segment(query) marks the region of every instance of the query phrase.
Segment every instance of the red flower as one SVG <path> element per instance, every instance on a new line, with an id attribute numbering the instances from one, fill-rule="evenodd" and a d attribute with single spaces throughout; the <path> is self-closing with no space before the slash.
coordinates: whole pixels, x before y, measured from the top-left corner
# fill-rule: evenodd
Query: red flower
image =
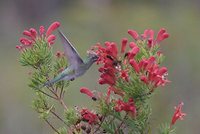
<path id="1" fill-rule="evenodd" d="M 140 36 L 145 40 L 147 40 L 147 44 L 149 48 L 153 47 L 154 45 L 158 44 L 163 40 L 169 37 L 169 35 L 164 28 L 161 28 L 158 33 L 156 39 L 154 39 L 154 31 L 152 29 L 148 29 L 144 31 L 144 33 Z"/>
<path id="2" fill-rule="evenodd" d="M 138 74 L 140 70 L 138 63 L 133 59 L 131 59 L 130 62 L 131 65 Z"/>
<path id="3" fill-rule="evenodd" d="M 140 80 L 144 82 L 145 84 L 149 84 L 149 82 L 146 76 L 142 75 L 141 77 L 140 75 Z"/>
<path id="4" fill-rule="evenodd" d="M 46 38 L 47 37 L 56 29 L 60 26 L 60 23 L 59 22 L 55 22 L 51 24 L 47 30 L 46 34 Z"/>
<path id="5" fill-rule="evenodd" d="M 120 99 L 119 99 L 116 101 L 115 110 L 118 112 L 124 111 L 129 112 L 131 112 L 132 115 L 135 115 L 136 113 L 136 108 L 134 102 L 132 98 L 130 98 L 128 102 L 124 102 Z"/>
<path id="6" fill-rule="evenodd" d="M 154 39 L 154 31 L 151 29 L 146 29 L 143 34 L 141 34 L 142 39 L 147 40 L 147 45 L 150 47 L 154 46 L 157 42 L 158 44 L 163 40 L 169 37 L 169 35 L 164 28 L 161 28 L 159 31 L 156 39 Z M 139 38 L 139 36 L 137 32 L 133 30 L 128 30 L 128 33 L 136 40 L 140 39 Z"/>
<path id="7" fill-rule="evenodd" d="M 131 59 L 135 57 L 135 56 L 140 50 L 138 46 L 132 46 L 132 48 L 128 53 L 128 58 Z"/>
<path id="8" fill-rule="evenodd" d="M 16 48 L 17 49 L 20 51 L 22 50 L 22 46 L 21 45 L 17 45 Z"/>
<path id="9" fill-rule="evenodd" d="M 105 42 L 106 49 L 106 53 L 114 58 L 117 58 L 118 51 L 117 46 L 114 42 Z"/>
<path id="10" fill-rule="evenodd" d="M 101 78 L 99 80 L 99 84 L 105 84 L 114 85 L 115 83 L 115 77 L 113 77 L 107 73 L 104 73 L 100 75 Z"/>
<path id="11" fill-rule="evenodd" d="M 26 46 L 28 46 L 32 44 L 32 41 L 26 38 L 20 38 L 20 43 Z"/>
<path id="12" fill-rule="evenodd" d="M 137 46 L 135 42 L 130 42 L 129 47 L 130 45 L 130 48 L 138 47 Z"/>
<path id="13" fill-rule="evenodd" d="M 36 39 L 37 35 L 37 31 L 33 28 L 30 28 L 29 30 L 31 34 L 31 37 L 34 39 Z"/>
<path id="14" fill-rule="evenodd" d="M 154 39 L 154 31 L 151 29 L 147 29 L 143 32 L 145 33 L 141 35 L 143 39 Z"/>
<path id="15" fill-rule="evenodd" d="M 150 49 L 154 44 L 154 31 L 152 29 L 148 29 L 143 32 L 145 33 L 141 35 L 142 37 L 142 38 L 147 40 L 147 44 Z"/>
<path id="16" fill-rule="evenodd" d="M 41 36 L 45 33 L 45 29 L 44 26 L 40 26 L 39 31 Z"/>
<path id="17" fill-rule="evenodd" d="M 23 33 L 23 35 L 31 37 L 31 32 L 27 30 L 24 30 Z"/>
<path id="18" fill-rule="evenodd" d="M 132 66 L 140 80 L 146 84 L 148 84 L 152 89 L 152 90 L 156 87 L 160 86 L 164 86 L 168 81 L 166 75 L 167 77 L 167 68 L 165 67 L 158 67 L 160 66 L 156 63 L 156 59 L 153 55 L 147 59 L 144 58 L 142 59 L 138 58 L 137 60 L 133 58 L 140 52 L 140 46 L 141 45 L 137 46 L 137 43 L 140 38 L 139 35 L 136 31 L 132 30 L 128 30 L 128 32 L 137 42 L 130 42 L 129 45 L 131 49 L 123 56 L 118 56 L 118 49 L 116 43 L 112 42 L 105 42 L 105 47 L 98 43 L 95 47 L 96 49 L 97 47 L 96 54 L 97 52 L 99 58 L 98 59 L 97 64 L 102 64 L 102 65 L 99 69 L 100 75 L 99 84 L 107 84 L 111 87 L 114 87 L 120 77 L 121 78 L 123 79 L 127 82 L 129 82 L 129 76 L 128 72 L 130 65 Z M 143 32 L 145 33 L 141 35 L 141 39 L 146 41 L 149 47 L 151 47 L 166 37 L 165 33 L 166 35 L 166 31 L 161 29 L 161 32 L 158 33 L 158 37 L 154 40 L 154 31 L 150 29 L 148 29 Z M 121 53 L 122 55 L 125 51 L 128 40 L 124 37 L 121 42 Z M 110 88 L 108 88 L 107 94 L 109 99 L 109 96 L 111 92 Z M 117 95 L 123 96 L 123 94 L 121 93 Z M 114 93 L 117 92 L 113 90 Z M 142 58 L 142 56 L 138 56 L 140 57 Z M 159 52 L 158 55 L 159 57 Z"/>
<path id="19" fill-rule="evenodd" d="M 123 38 L 121 44 L 121 53 L 124 53 L 125 51 L 128 40 L 127 38 Z"/>
<path id="20" fill-rule="evenodd" d="M 187 114 L 182 112 L 182 107 L 184 104 L 182 101 L 176 108 L 175 106 L 175 111 L 173 117 L 172 116 L 171 126 L 175 124 L 178 119 L 184 120 L 183 119 L 183 117 Z"/>
<path id="21" fill-rule="evenodd" d="M 150 67 L 154 65 L 156 61 L 155 57 L 152 56 L 148 59 L 142 59 L 139 63 L 139 68 L 145 71 L 147 71 L 149 68 Z"/>
<path id="22" fill-rule="evenodd" d="M 133 30 L 128 30 L 128 35 L 129 33 L 132 37 L 133 38 L 136 40 L 140 39 L 139 38 L 139 36 L 137 32 Z"/>
<path id="23" fill-rule="evenodd" d="M 87 88 L 86 87 L 82 87 L 80 90 L 81 93 L 85 94 L 90 97 L 93 98 L 94 98 L 94 94 Z"/>
<path id="24" fill-rule="evenodd" d="M 27 38 L 22 37 L 21 39 L 20 37 L 20 43 L 23 44 L 19 47 L 20 46 L 16 46 L 17 49 L 21 51 L 22 50 L 26 48 L 28 47 L 26 46 L 31 46 L 35 44 L 36 41 L 38 41 L 42 40 L 46 42 L 51 45 L 55 43 L 54 42 L 56 38 L 56 36 L 52 34 L 51 34 L 54 30 L 60 26 L 60 23 L 58 22 L 53 22 L 55 23 L 51 24 L 47 31 L 46 36 L 46 37 L 43 36 L 45 31 L 45 30 L 44 26 L 40 26 L 39 31 L 40 34 L 38 34 L 38 32 L 33 28 L 28 29 L 30 30 L 25 30 L 23 31 L 23 35 L 27 36 L 25 37 Z"/>
<path id="25" fill-rule="evenodd" d="M 54 44 L 54 42 L 56 38 L 56 36 L 52 34 L 48 36 L 50 37 L 47 38 L 47 40 L 50 44 Z"/>
<path id="26" fill-rule="evenodd" d="M 156 40 L 157 43 L 159 43 L 163 40 L 169 37 L 169 35 L 163 27 L 161 30 L 160 28 L 160 32 L 159 30 Z"/>
<path id="27" fill-rule="evenodd" d="M 97 123 L 99 118 L 98 117 L 95 113 L 92 112 L 87 109 L 82 109 L 80 112 L 82 119 L 82 120 L 86 121 L 90 124 L 94 124 Z"/>
<path id="28" fill-rule="evenodd" d="M 160 67 L 156 64 L 155 64 L 149 68 L 148 71 L 148 80 L 155 86 L 153 87 L 163 86 L 167 83 L 171 81 L 167 80 L 166 76 L 168 75 L 167 70 L 167 68 L 165 67 L 158 68 Z"/>
<path id="29" fill-rule="evenodd" d="M 111 86 L 113 86 L 116 82 L 116 78 L 115 73 L 117 73 L 118 69 L 117 70 L 118 62 L 117 64 L 118 59 L 117 61 L 118 50 L 116 44 L 112 42 L 112 43 L 109 42 L 105 42 L 105 48 L 103 47 L 99 44 L 98 43 L 95 47 L 97 48 L 96 53 L 97 53 L 99 57 L 97 63 L 102 63 L 103 65 L 103 66 L 99 68 L 99 72 L 101 73 L 100 77 L 101 77 L 99 80 L 99 84 L 107 84 Z"/>
<path id="30" fill-rule="evenodd" d="M 133 67 L 136 73 L 141 74 L 140 79 L 142 81 L 146 84 L 152 84 L 153 86 L 154 87 L 163 86 L 170 81 L 168 80 L 167 79 L 167 74 L 168 76 L 167 69 L 166 67 L 159 67 L 159 66 L 156 62 L 155 56 L 154 58 L 153 56 L 148 59 L 143 59 L 138 63 L 133 59 L 132 59 L 129 61 L 131 66 Z"/>
<path id="31" fill-rule="evenodd" d="M 121 73 L 120 77 L 127 82 L 129 82 L 129 79 L 128 70 L 121 70 L 121 72 L 119 73 Z"/>

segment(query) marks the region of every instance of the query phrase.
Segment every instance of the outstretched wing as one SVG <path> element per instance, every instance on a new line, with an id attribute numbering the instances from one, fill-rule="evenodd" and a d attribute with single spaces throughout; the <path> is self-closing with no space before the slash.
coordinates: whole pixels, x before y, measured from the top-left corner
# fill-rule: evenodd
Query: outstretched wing
<path id="1" fill-rule="evenodd" d="M 69 65 L 70 66 L 73 68 L 77 69 L 79 65 L 83 63 L 83 61 L 79 55 L 79 54 L 73 46 L 66 37 L 60 30 L 58 30 L 60 38 L 61 38 L 62 43 L 64 47 L 64 52 L 66 57 L 67 57 Z"/>

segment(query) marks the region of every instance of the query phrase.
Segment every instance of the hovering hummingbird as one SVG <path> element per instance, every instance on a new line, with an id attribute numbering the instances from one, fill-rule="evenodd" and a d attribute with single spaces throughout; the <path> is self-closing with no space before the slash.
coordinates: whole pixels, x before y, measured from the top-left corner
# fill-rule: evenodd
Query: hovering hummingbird
<path id="1" fill-rule="evenodd" d="M 58 31 L 59 35 L 61 39 L 61 41 L 64 47 L 64 53 L 66 57 L 68 60 L 68 64 L 69 66 L 56 76 L 56 77 L 49 81 L 44 84 L 43 86 L 45 86 L 53 84 L 62 80 L 71 80 L 71 81 L 80 76 L 84 74 L 91 66 L 96 60 L 97 62 L 98 57 L 96 53 L 92 51 L 88 51 L 88 55 L 86 59 L 82 59 L 79 54 L 73 46 L 66 37 L 61 31 Z"/>

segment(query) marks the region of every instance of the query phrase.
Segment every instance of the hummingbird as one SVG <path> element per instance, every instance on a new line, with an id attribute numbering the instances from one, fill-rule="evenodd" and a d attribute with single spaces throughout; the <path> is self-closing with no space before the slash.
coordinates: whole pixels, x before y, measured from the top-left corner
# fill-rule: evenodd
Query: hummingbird
<path id="1" fill-rule="evenodd" d="M 68 63 L 69 66 L 67 67 L 60 73 L 54 78 L 51 80 L 45 83 L 43 86 L 48 86 L 53 84 L 62 80 L 71 80 L 71 81 L 78 77 L 83 75 L 91 66 L 93 63 L 97 61 L 98 57 L 98 56 L 95 52 L 91 51 L 88 51 L 88 55 L 87 58 L 83 59 L 82 59 L 77 51 L 70 42 L 64 34 L 59 30 L 58 29 L 58 33 L 64 48 L 64 55 L 66 56 Z"/>

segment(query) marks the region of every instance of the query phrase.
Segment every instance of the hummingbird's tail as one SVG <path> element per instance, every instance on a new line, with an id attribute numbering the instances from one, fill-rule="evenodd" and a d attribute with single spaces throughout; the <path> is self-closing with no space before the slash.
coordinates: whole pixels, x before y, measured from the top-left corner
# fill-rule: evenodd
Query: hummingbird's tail
<path id="1" fill-rule="evenodd" d="M 43 87 L 52 85 L 54 83 L 50 81 L 47 81 L 47 82 L 43 84 Z"/>
<path id="2" fill-rule="evenodd" d="M 41 85 L 32 89 L 36 90 L 39 90 L 46 86 L 44 83 L 43 85 Z"/>
<path id="3" fill-rule="evenodd" d="M 39 86 L 32 89 L 42 91 L 41 89 L 44 87 L 52 85 L 51 81 L 48 81 L 42 85 Z"/>
<path id="4" fill-rule="evenodd" d="M 37 90 L 47 86 L 51 86 L 55 83 L 59 82 L 59 81 L 63 80 L 63 78 L 61 74 L 57 76 L 51 80 L 46 82 L 42 85 L 34 89 L 36 89 Z"/>
<path id="5" fill-rule="evenodd" d="M 61 78 L 59 74 L 58 76 L 49 81 L 48 81 L 42 85 L 44 86 L 42 87 L 49 86 L 53 85 L 53 84 L 58 82 L 62 80 L 62 76 Z"/>

